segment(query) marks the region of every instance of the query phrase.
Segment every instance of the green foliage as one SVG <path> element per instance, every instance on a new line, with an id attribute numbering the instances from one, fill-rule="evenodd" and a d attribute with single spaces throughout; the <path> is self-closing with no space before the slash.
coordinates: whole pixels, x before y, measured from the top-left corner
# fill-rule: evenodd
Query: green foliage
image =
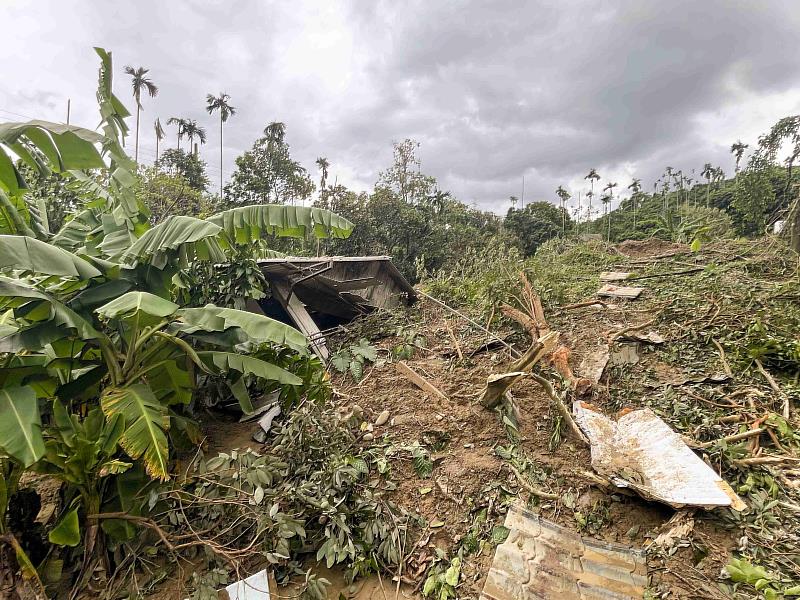
<path id="1" fill-rule="evenodd" d="M 392 570 L 400 563 L 403 534 L 407 518 L 383 493 L 380 481 L 371 476 L 378 470 L 379 453 L 357 447 L 360 420 L 356 417 L 340 420 L 332 403 L 321 401 L 301 403 L 273 430 L 274 434 L 264 455 L 248 451 L 233 451 L 208 460 L 199 457 L 188 471 L 188 481 L 181 487 L 172 486 L 165 491 L 168 506 L 175 510 L 162 512 L 159 522 L 166 532 L 183 532 L 188 521 L 196 532 L 218 527 L 219 523 L 230 523 L 230 527 L 215 537 L 215 543 L 228 550 L 243 549 L 269 562 L 280 582 L 299 572 L 309 550 L 329 566 L 342 565 L 346 570 L 348 581 L 381 569 Z M 314 578 L 306 576 L 307 597 L 324 597 Z M 263 510 L 253 511 L 251 506 L 261 506 Z M 316 580 L 323 588 L 328 584 L 322 580 Z"/>
<path id="2" fill-rule="evenodd" d="M 735 584 L 735 588 L 743 587 L 750 588 L 756 592 L 758 597 L 767 600 L 775 600 L 779 598 L 800 596 L 800 585 L 784 585 L 776 575 L 769 572 L 761 566 L 753 564 L 745 558 L 733 559 L 725 566 L 725 570 Z"/>
<path id="3" fill-rule="evenodd" d="M 195 187 L 180 173 L 170 173 L 154 167 L 141 167 L 138 174 L 136 192 L 136 196 L 140 199 L 150 212 L 150 220 L 153 225 L 158 224 L 172 214 L 176 214 L 200 217 L 205 215 L 211 210 L 212 206 L 211 200 Z"/>
<path id="4" fill-rule="evenodd" d="M 400 343 L 392 349 L 392 354 L 394 358 L 401 360 L 412 359 L 417 349 L 424 349 L 426 346 L 426 340 L 424 336 L 420 335 L 417 329 L 412 326 L 399 326 L 396 331 L 396 337 L 400 338 Z"/>
<path id="5" fill-rule="evenodd" d="M 251 149 L 235 159 L 236 168 L 229 183 L 225 186 L 224 196 L 229 204 L 233 205 L 278 203 L 289 203 L 294 204 L 310 197 L 315 187 L 304 168 L 290 156 L 290 148 L 285 139 L 285 126 L 281 123 L 274 123 L 264 129 L 264 136 L 256 140 Z"/>
<path id="6" fill-rule="evenodd" d="M 436 548 L 436 556 L 428 571 L 422 592 L 425 597 L 440 600 L 446 600 L 455 599 L 457 596 L 456 588 L 459 582 L 461 571 L 461 560 L 458 556 L 449 561 L 442 549 Z"/>
<path id="7" fill-rule="evenodd" d="M 269 287 L 266 279 L 258 263 L 257 255 L 261 249 L 236 245 L 228 252 L 230 259 L 226 264 L 216 265 L 205 262 L 194 264 L 186 275 L 186 293 L 191 304 L 211 304 L 244 310 L 248 299 L 257 301 L 267 297 Z"/>
<path id="8" fill-rule="evenodd" d="M 167 149 L 160 156 L 156 169 L 161 170 L 179 181 L 184 182 L 193 190 L 199 192 L 204 192 L 207 188 L 209 184 L 209 180 L 206 174 L 206 169 L 205 162 L 192 152 L 188 152 L 180 149 Z M 185 214 L 176 211 L 174 212 L 167 212 L 167 214 Z"/>
<path id="9" fill-rule="evenodd" d="M 419 444 L 419 442 L 413 442 L 415 443 L 408 447 L 411 452 L 413 468 L 418 477 L 423 478 L 428 478 L 432 473 L 434 465 L 428 450 Z"/>
<path id="10" fill-rule="evenodd" d="M 339 372 L 344 373 L 349 371 L 353 378 L 356 382 L 360 381 L 363 376 L 363 371 L 365 363 L 370 362 L 375 362 L 378 357 L 377 349 L 370 344 L 368 340 L 361 338 L 358 343 L 339 350 L 331 357 L 331 365 Z"/>
<path id="11" fill-rule="evenodd" d="M 184 412 L 197 386 L 211 379 L 224 380 L 247 407 L 247 383 L 260 388 L 294 388 L 308 381 L 320 395 L 319 367 L 305 359 L 308 340 L 294 329 L 264 316 L 211 304 L 181 308 L 183 273 L 199 262 L 225 262 L 235 245 L 257 243 L 264 232 L 277 236 L 348 236 L 353 224 L 325 210 L 299 207 L 241 208 L 204 220 L 186 216 L 170 216 L 153 228 L 135 163 L 125 153 L 122 143 L 129 114 L 112 92 L 111 55 L 97 48 L 101 63 L 98 91 L 102 135 L 74 127 L 37 122 L 0 125 L 0 270 L 0 349 L 4 359 L 0 372 L 0 446 L 3 450 L 0 529 L 5 530 L 5 510 L 23 469 L 36 469 L 64 482 L 69 509 L 51 533 L 51 542 L 71 546 L 87 540 L 77 588 L 94 572 L 94 561 L 106 562 L 104 533 L 121 538 L 132 538 L 131 523 L 108 520 L 100 528 L 94 517 L 105 505 L 136 514 L 143 504 L 133 499 L 148 482 L 142 471 L 158 481 L 170 478 L 169 445 L 175 433 L 192 434 L 194 424 Z M 24 197 L 27 187 L 20 170 L 8 162 L 11 150 L 42 177 L 59 172 L 83 204 L 51 238 L 32 205 Z M 273 354 L 302 374 L 296 375 L 263 359 Z M 298 391 L 283 395 L 297 402 Z M 181 156 L 191 164 L 197 159 Z"/>
<path id="12" fill-rule="evenodd" d="M 524 266 L 522 258 L 515 248 L 511 248 L 497 240 L 493 240 L 486 247 L 469 249 L 448 268 L 433 273 L 431 277 L 423 282 L 426 292 L 444 301 L 458 305 L 469 304 L 487 313 L 499 303 L 509 299 L 509 293 L 517 279 L 517 274 Z"/>
<path id="13" fill-rule="evenodd" d="M 77 507 L 73 508 L 55 525 L 48 535 L 48 538 L 51 543 L 62 546 L 77 546 L 80 542 L 81 538 Z"/>
<path id="14" fill-rule="evenodd" d="M 7 386 L 0 390 L 0 447 L 7 456 L 16 461 L 23 467 L 28 468 L 38 461 L 46 453 L 41 431 L 41 418 L 39 413 L 37 396 L 34 388 L 28 387 Z"/>
<path id="15" fill-rule="evenodd" d="M 562 222 L 566 221 L 569 227 L 570 219 L 561 209 L 548 202 L 531 202 L 520 210 L 510 209 L 507 214 L 504 223 L 504 227 L 513 234 L 513 244 L 519 249 L 523 256 L 532 256 L 540 245 L 548 240 L 562 234 Z"/>

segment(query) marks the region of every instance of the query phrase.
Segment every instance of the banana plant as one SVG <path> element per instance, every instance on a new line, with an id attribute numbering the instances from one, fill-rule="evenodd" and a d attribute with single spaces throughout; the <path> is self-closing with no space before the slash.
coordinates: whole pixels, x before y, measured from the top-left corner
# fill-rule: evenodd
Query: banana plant
<path id="1" fill-rule="evenodd" d="M 259 357 L 276 354 L 265 347 L 306 355 L 308 340 L 295 329 L 264 316 L 213 304 L 197 307 L 177 304 L 187 271 L 199 263 L 223 263 L 241 246 L 261 242 L 264 235 L 295 237 L 348 237 L 354 224 L 325 209 L 273 205 L 243 206 L 203 219 L 174 215 L 155 227 L 149 226 L 147 210 L 135 195 L 136 165 L 125 153 L 122 142 L 129 113 L 113 93 L 111 54 L 96 48 L 101 60 L 98 94 L 102 133 L 40 121 L 0 124 L 0 476 L 0 528 L 4 527 L 5 508 L 24 470 L 44 471 L 66 483 L 69 502 L 49 537 L 55 545 L 84 545 L 84 572 L 90 555 L 103 546 L 93 515 L 112 499 L 123 510 L 132 510 L 129 481 L 168 479 L 170 435 L 177 430 L 190 431 L 191 423 L 183 414 L 201 378 L 222 378 L 246 411 L 252 410 L 246 383 L 261 380 L 294 388 L 303 383 L 296 375 Z M 58 232 L 50 232 L 41 217 L 43 209 L 26 199 L 27 186 L 15 159 L 44 174 L 60 173 L 86 202 Z M 108 524 L 108 533 L 126 528 Z"/>

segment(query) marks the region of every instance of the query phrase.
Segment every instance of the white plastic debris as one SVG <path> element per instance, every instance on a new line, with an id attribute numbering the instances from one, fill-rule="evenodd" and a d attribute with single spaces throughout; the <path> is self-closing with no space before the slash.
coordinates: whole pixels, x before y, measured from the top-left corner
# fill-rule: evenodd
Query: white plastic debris
<path id="1" fill-rule="evenodd" d="M 230 600 L 270 600 L 270 595 L 268 575 L 267 570 L 263 570 L 243 580 L 238 581 L 224 588 Z"/>
<path id="2" fill-rule="evenodd" d="M 676 508 L 687 506 L 712 507 L 729 506 L 736 510 L 743 510 L 746 506 L 727 483 L 692 451 L 674 431 L 650 409 L 635 410 L 624 415 L 615 422 L 586 403 L 576 402 L 572 405 L 575 421 L 590 441 L 592 466 L 599 474 L 609 478 L 618 487 L 633 489 L 643 497 L 665 503 Z"/>

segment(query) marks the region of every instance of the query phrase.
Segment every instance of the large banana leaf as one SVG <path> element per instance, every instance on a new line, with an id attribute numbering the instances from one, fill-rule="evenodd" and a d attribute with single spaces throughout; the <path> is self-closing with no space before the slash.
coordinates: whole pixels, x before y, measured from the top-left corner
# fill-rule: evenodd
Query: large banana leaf
<path id="1" fill-rule="evenodd" d="M 204 307 L 182 309 L 177 311 L 179 323 L 173 326 L 177 331 L 190 334 L 200 331 L 209 332 L 221 332 L 234 327 L 241 329 L 248 337 L 252 341 L 256 343 L 272 343 L 286 346 L 301 352 L 305 352 L 308 346 L 308 339 L 297 330 L 285 324 L 265 316 L 254 313 L 209 304 Z"/>
<path id="2" fill-rule="evenodd" d="M 147 372 L 146 377 L 147 382 L 160 402 L 165 405 L 188 404 L 192 401 L 193 387 L 193 380 L 187 371 L 179 367 L 175 360 L 164 360 L 157 367 Z"/>
<path id="3" fill-rule="evenodd" d="M 79 249 L 88 250 L 87 246 L 91 246 L 90 241 L 90 237 L 101 231 L 101 223 L 94 211 L 90 209 L 86 209 L 73 215 L 53 237 L 51 241 L 55 245 L 68 251 L 77 252 Z"/>
<path id="4" fill-rule="evenodd" d="M 0 233 L 35 236 L 37 232 L 30 226 L 34 224 L 34 213 L 38 210 L 33 203 L 27 202 L 22 194 L 12 195 L 8 195 L 0 188 Z"/>
<path id="5" fill-rule="evenodd" d="M 100 317 L 105 319 L 126 318 L 133 317 L 141 313 L 160 319 L 172 315 L 179 309 L 178 305 L 148 292 L 131 291 L 94 310 Z"/>
<path id="6" fill-rule="evenodd" d="M 115 137 L 124 137 L 129 131 L 124 119 L 130 116 L 130 113 L 119 99 L 113 93 L 113 79 L 112 54 L 101 47 L 94 47 L 95 51 L 101 59 L 101 65 L 99 71 L 99 79 L 97 95 L 104 124 L 111 125 L 117 129 Z"/>
<path id="7" fill-rule="evenodd" d="M 220 227 L 207 221 L 187 216 L 171 216 L 158 225 L 148 230 L 131 246 L 118 257 L 122 264 L 134 264 L 138 261 L 147 262 L 159 269 L 163 269 L 172 258 L 178 258 L 181 266 L 186 266 L 191 258 L 221 262 L 226 259 L 215 236 L 221 231 Z"/>
<path id="8" fill-rule="evenodd" d="M 302 381 L 299 377 L 273 364 L 247 355 L 226 352 L 206 351 L 198 352 L 198 356 L 207 364 L 214 367 L 222 372 L 234 371 L 289 385 L 301 385 Z"/>
<path id="9" fill-rule="evenodd" d="M 101 272 L 85 260 L 57 247 L 30 237 L 13 235 L 0 235 L 0 270 L 16 270 L 42 274 L 88 279 L 101 276 Z"/>
<path id="10" fill-rule="evenodd" d="M 73 310 L 83 310 L 92 308 L 106 303 L 111 299 L 116 298 L 129 291 L 136 284 L 128 279 L 115 279 L 103 283 L 86 288 L 70 300 L 68 304 Z"/>
<path id="11" fill-rule="evenodd" d="M 149 386 L 142 384 L 135 384 L 125 387 L 107 389 L 101 398 L 101 407 L 107 417 L 111 418 L 118 414 L 122 415 L 125 420 L 125 430 L 119 444 L 132 459 L 142 458 L 146 470 L 151 477 L 163 480 L 168 479 L 168 445 L 166 432 L 170 422 L 167 407 L 160 402 Z"/>
<path id="12" fill-rule="evenodd" d="M 45 175 L 51 170 L 58 172 L 82 169 L 101 168 L 105 165 L 95 145 L 103 142 L 103 137 L 92 131 L 76 126 L 36 120 L 22 123 L 8 123 L 0 124 L 0 187 L 15 195 L 28 186 L 12 161 L 10 152 L 14 153 L 32 168 Z M 45 156 L 46 162 L 40 157 Z"/>
<path id="13" fill-rule="evenodd" d="M 353 230 L 354 224 L 329 210 L 310 207 L 265 204 L 239 207 L 219 213 L 206 219 L 222 228 L 230 238 L 239 244 L 245 244 L 261 237 L 262 234 L 273 234 L 285 237 L 304 237 L 312 235 L 318 238 L 347 238 Z"/>
<path id="14" fill-rule="evenodd" d="M 45 445 L 42 437 L 40 416 L 37 396 L 33 389 L 27 387 L 5 387 L 0 390 L 0 447 L 4 452 L 27 468 L 39 460 L 45 454 Z"/>
<path id="15" fill-rule="evenodd" d="M 41 320 L 28 327 L 28 331 L 40 327 L 52 326 L 74 330 L 82 339 L 95 339 L 103 336 L 87 320 L 52 296 L 22 281 L 0 276 L 0 309 L 7 308 L 14 308 L 15 312 L 24 310 L 27 305 L 36 301 L 44 301 L 49 307 L 50 311 L 48 320 Z M 13 352 L 17 351 L 1 348 L 0 352 Z M 16 336 L 26 330 L 21 330 Z M 0 344 L 7 339 L 3 338 Z"/>

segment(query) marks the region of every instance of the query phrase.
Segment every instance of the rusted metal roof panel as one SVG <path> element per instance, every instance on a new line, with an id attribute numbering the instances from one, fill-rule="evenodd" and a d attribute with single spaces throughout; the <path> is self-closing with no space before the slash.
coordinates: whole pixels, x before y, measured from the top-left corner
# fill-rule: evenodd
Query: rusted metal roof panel
<path id="1" fill-rule="evenodd" d="M 544 519 L 519 505 L 514 505 L 509 510 L 504 524 L 511 530 L 507 540 L 498 547 L 481 596 L 482 600 L 536 600 L 551 599 L 624 600 L 642 598 L 647 581 L 646 560 L 644 551 L 582 537 L 578 534 Z"/>

